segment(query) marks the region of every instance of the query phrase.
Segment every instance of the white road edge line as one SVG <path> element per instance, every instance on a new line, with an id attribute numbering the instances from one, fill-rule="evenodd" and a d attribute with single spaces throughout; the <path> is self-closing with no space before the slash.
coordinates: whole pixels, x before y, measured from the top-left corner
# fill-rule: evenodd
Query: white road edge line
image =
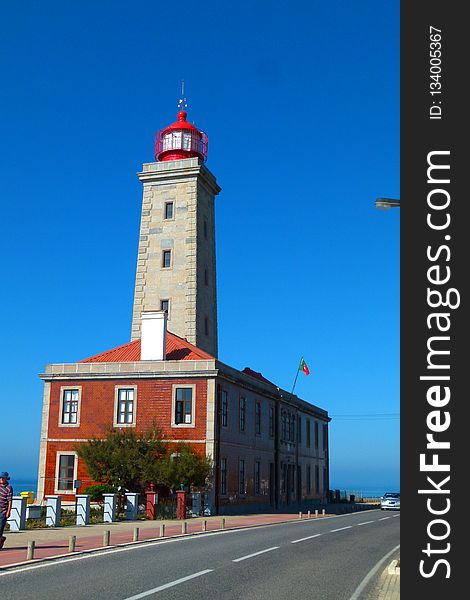
<path id="1" fill-rule="evenodd" d="M 138 600 L 145 597 L 185 582 L 192 579 L 199 577 L 213 571 L 213 569 L 207 569 L 182 578 L 181 578 L 160 586 L 146 591 L 136 595 L 127 598 L 124 600 Z"/>
<path id="2" fill-rule="evenodd" d="M 385 517 L 378 519 L 378 521 L 381 521 L 389 519 L 391 517 Z"/>
<path id="3" fill-rule="evenodd" d="M 374 521 L 365 521 L 367 522 L 362 522 L 356 525 L 357 526 L 365 525 L 368 524 L 376 522 Z"/>
<path id="4" fill-rule="evenodd" d="M 254 557 L 267 552 L 272 551 L 279 548 L 279 546 L 275 546 L 264 550 L 258 551 L 258 552 L 235 559 L 232 560 L 232 562 L 238 562 Z M 132 599 L 128 599 L 126 600 L 130 600 Z"/>
<path id="5" fill-rule="evenodd" d="M 290 542 L 293 544 L 297 543 L 311 539 L 321 536 L 323 534 L 317 534 L 313 535 L 296 540 Z"/>
<path id="6" fill-rule="evenodd" d="M 330 530 L 330 532 L 336 532 L 344 530 L 351 528 L 353 527 L 351 526 L 345 526 L 347 527 L 337 528 L 339 529 Z"/>
<path id="7" fill-rule="evenodd" d="M 367 585 L 371 579 L 389 557 L 400 548 L 400 545 L 397 545 L 389 552 L 372 568 L 359 585 L 349 600 L 359 600 L 364 589 Z"/>

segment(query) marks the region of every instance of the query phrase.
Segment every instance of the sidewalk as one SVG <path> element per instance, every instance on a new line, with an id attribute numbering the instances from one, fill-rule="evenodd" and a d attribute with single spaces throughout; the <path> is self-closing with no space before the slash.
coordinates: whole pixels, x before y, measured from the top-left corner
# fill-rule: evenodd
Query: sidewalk
<path id="1" fill-rule="evenodd" d="M 133 543 L 135 527 L 139 529 L 139 541 L 153 540 L 160 537 L 160 526 L 165 524 L 165 538 L 173 537 L 182 535 L 182 521 L 168 520 L 139 520 L 99 524 L 77 527 L 77 526 L 54 528 L 29 529 L 18 532 L 6 532 L 6 541 L 4 547 L 0 552 L 0 570 L 24 563 L 31 564 L 45 559 L 66 555 L 70 556 L 69 547 L 69 540 L 71 536 L 76 536 L 75 554 L 104 548 L 103 536 L 106 531 L 110 532 L 109 547 L 125 544 Z M 233 516 L 216 516 L 201 518 L 193 518 L 186 521 L 188 534 L 192 534 L 202 532 L 203 520 L 207 525 L 207 531 L 214 531 L 222 529 L 222 519 L 225 519 L 225 529 L 228 529 L 300 520 L 297 512 L 286 514 L 264 514 Z M 28 542 L 35 541 L 34 560 L 27 560 Z"/>
<path id="2" fill-rule="evenodd" d="M 382 572 L 374 588 L 367 597 L 367 600 L 400 600 L 400 561 L 399 558 L 396 560 L 392 560 Z"/>

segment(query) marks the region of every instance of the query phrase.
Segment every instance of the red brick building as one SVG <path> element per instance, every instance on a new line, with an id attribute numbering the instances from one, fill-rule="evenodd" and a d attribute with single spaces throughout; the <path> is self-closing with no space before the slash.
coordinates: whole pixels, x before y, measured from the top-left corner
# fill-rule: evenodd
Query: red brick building
<path id="1" fill-rule="evenodd" d="M 328 413 L 282 390 L 261 375 L 247 368 L 241 371 L 232 368 L 163 328 L 155 334 L 165 339 L 165 360 L 141 359 L 141 339 L 75 363 L 48 365 L 44 374 L 39 375 L 44 382 L 44 397 L 38 485 L 38 500 L 49 494 L 61 494 L 64 501 L 74 499 L 74 480 L 80 480 L 83 488 L 93 483 L 76 452 L 77 444 L 105 433 L 108 428 L 134 427 L 141 431 L 157 421 L 167 441 L 184 441 L 211 457 L 214 463 L 213 486 L 211 492 L 212 509 L 221 513 L 233 510 L 259 510 L 324 500 L 328 486 Z M 149 316 L 166 321 L 166 313 L 159 312 Z M 143 339 L 156 335 L 143 329 Z M 159 338 L 154 345 L 162 345 Z"/>

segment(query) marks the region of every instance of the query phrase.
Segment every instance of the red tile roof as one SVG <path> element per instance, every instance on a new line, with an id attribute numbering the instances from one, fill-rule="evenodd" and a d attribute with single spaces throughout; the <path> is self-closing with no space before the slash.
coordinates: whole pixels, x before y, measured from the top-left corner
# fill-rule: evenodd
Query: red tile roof
<path id="1" fill-rule="evenodd" d="M 214 357 L 191 344 L 187 340 L 167 331 L 166 356 L 166 360 L 214 360 Z M 85 359 L 78 362 L 85 363 L 122 362 L 133 362 L 140 361 L 141 351 L 141 340 L 137 339 L 128 343 Z"/>

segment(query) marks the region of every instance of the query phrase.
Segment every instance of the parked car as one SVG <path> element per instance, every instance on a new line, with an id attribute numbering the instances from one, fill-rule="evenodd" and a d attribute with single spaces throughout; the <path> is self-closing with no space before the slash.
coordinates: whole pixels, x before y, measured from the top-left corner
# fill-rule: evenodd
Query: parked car
<path id="1" fill-rule="evenodd" d="M 381 498 L 381 502 L 380 506 L 381 510 L 400 510 L 400 493 L 394 492 L 386 492 Z"/>

